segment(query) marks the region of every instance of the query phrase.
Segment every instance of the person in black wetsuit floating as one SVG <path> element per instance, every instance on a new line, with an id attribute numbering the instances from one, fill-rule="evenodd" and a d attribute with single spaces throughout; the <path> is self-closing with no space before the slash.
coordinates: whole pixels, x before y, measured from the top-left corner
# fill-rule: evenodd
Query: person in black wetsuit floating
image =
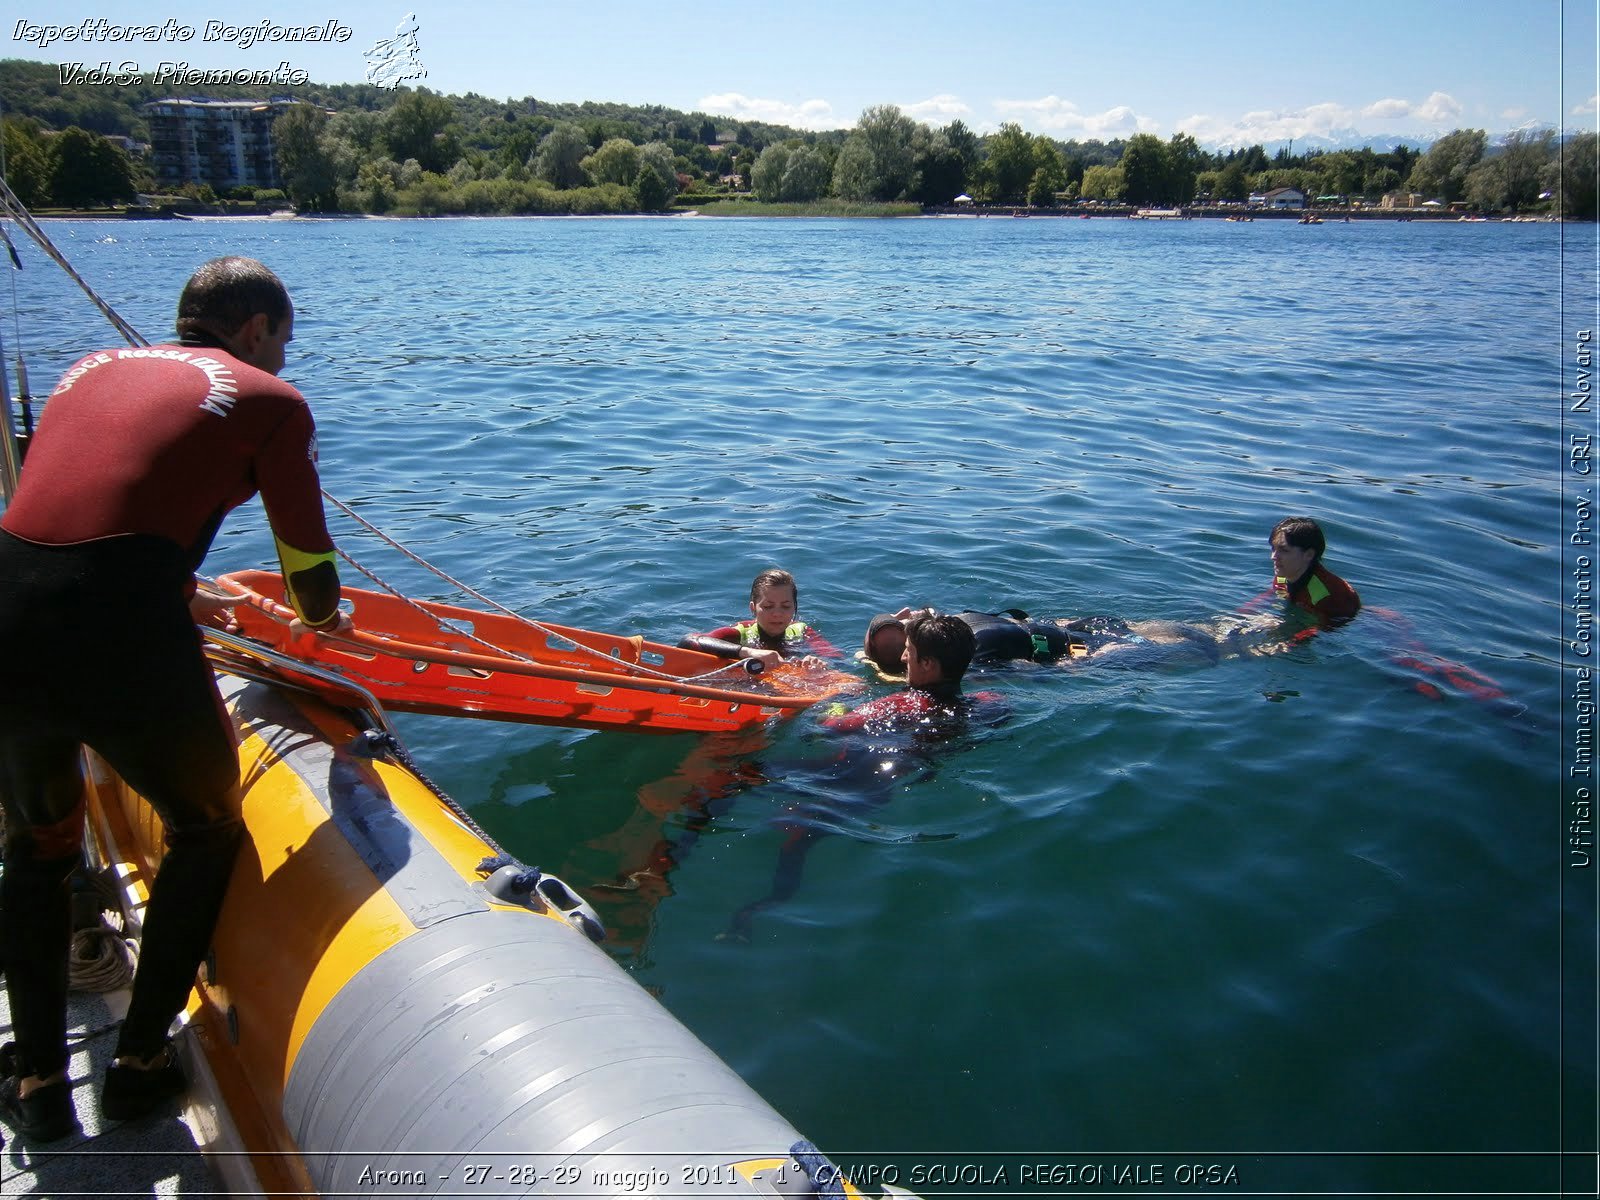
<path id="1" fill-rule="evenodd" d="M 974 638 L 973 662 L 980 665 L 1012 661 L 1029 661 L 1048 664 L 1143 650 L 1164 658 L 1190 652 L 1202 661 L 1215 662 L 1228 653 L 1247 649 L 1247 633 L 1259 631 L 1247 625 L 1216 629 L 1188 623 L 1161 620 L 1129 621 L 1103 616 L 1050 619 L 1033 618 L 1017 609 L 996 613 L 964 611 L 952 615 L 970 628 Z M 902 673 L 901 658 L 906 644 L 905 625 L 919 610 L 904 608 L 895 613 L 879 613 L 868 624 L 859 658 L 873 665 L 881 675 L 897 677 Z M 1266 622 L 1255 622 L 1263 630 Z"/>

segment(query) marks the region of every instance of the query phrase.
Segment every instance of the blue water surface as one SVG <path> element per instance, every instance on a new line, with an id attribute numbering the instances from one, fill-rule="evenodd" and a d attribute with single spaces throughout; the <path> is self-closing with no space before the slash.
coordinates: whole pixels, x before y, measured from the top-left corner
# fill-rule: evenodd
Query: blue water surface
<path id="1" fill-rule="evenodd" d="M 1565 860 L 1560 715 L 1564 691 L 1563 310 L 1594 303 L 1594 229 L 1544 224 L 691 219 L 49 222 L 46 228 L 105 298 L 150 338 L 168 336 L 177 292 L 197 263 L 224 252 L 258 255 L 284 276 L 299 310 L 286 374 L 314 403 L 327 488 L 439 567 L 532 617 L 668 640 L 742 615 L 750 577 L 773 564 L 797 574 L 805 617 L 849 649 L 872 613 L 906 604 L 1201 621 L 1233 610 L 1270 583 L 1266 533 L 1282 515 L 1315 515 L 1329 532 L 1328 564 L 1358 587 L 1369 609 L 1354 624 L 1272 656 L 984 672 L 969 685 L 1003 694 L 1010 720 L 887 784 L 839 754 L 812 714 L 735 743 L 411 717 L 399 724 L 421 764 L 521 859 L 561 873 L 607 917 L 618 959 L 811 1138 L 837 1153 L 1028 1151 L 1076 1162 L 1163 1153 L 1237 1165 L 1244 1191 L 1391 1192 L 1494 1182 L 1548 1191 L 1565 1118 L 1593 1089 L 1562 1083 L 1563 901 L 1594 885 Z M 7 349 L 21 345 L 40 393 L 82 350 L 116 339 L 59 272 L 27 247 Z M 794 898 L 756 912 L 745 940 L 723 938 L 738 910 L 768 893 L 781 852 L 799 829 L 816 835 Z M 454 598 L 445 585 L 338 521 L 335 531 L 355 557 L 414 594 Z M 271 545 L 254 504 L 229 521 L 207 568 L 270 565 Z M 1418 649 L 1475 673 L 1455 681 L 1396 661 Z M 1459 680 L 1490 681 L 1505 697 L 1489 704 Z M 955 1185 L 924 1194 L 996 1194 Z"/>

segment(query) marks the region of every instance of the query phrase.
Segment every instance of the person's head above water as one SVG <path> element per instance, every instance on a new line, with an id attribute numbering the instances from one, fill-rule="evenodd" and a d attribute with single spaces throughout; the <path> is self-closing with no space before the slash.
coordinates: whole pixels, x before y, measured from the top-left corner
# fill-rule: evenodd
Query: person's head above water
<path id="1" fill-rule="evenodd" d="M 972 629 L 957 616 L 924 612 L 912 616 L 904 625 L 905 648 L 904 655 L 907 683 L 914 687 L 931 687 L 938 684 L 958 685 L 975 653 L 976 643 Z"/>
<path id="2" fill-rule="evenodd" d="M 798 609 L 798 588 L 793 576 L 789 572 L 779 569 L 768 569 L 757 575 L 752 583 L 750 594 L 750 611 L 763 632 L 772 637 L 780 637 L 795 620 Z"/>
<path id="3" fill-rule="evenodd" d="M 865 658 L 872 662 L 881 672 L 897 675 L 904 673 L 903 655 L 906 639 L 905 625 L 902 619 L 895 614 L 881 613 L 874 616 L 869 623 L 864 637 L 863 650 Z"/>
<path id="4" fill-rule="evenodd" d="M 1326 548 L 1325 536 L 1318 523 L 1313 519 L 1304 517 L 1289 517 L 1279 522 L 1268 537 L 1276 572 L 1280 577 L 1293 581 L 1303 576 L 1318 564 Z"/>

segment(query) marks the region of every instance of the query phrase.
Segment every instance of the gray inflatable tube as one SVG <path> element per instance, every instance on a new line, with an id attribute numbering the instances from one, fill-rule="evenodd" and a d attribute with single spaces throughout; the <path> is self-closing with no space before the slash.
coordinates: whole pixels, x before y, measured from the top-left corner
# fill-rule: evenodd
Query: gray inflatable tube
<path id="1" fill-rule="evenodd" d="M 282 1092 L 282 1118 L 310 1177 L 323 1195 L 456 1196 L 842 1196 L 852 1192 L 795 1129 L 575 927 L 537 912 L 551 902 L 532 896 L 514 909 L 481 882 L 473 882 L 394 804 L 394 791 L 427 788 L 352 726 L 348 739 L 322 706 L 272 687 L 222 678 L 242 736 L 260 738 L 270 749 L 274 769 L 289 767 L 414 927 L 360 967 L 321 1010 L 293 1053 Z M 563 897 L 566 888 L 547 878 L 550 896 Z M 444 808 L 441 820 L 461 824 Z"/>

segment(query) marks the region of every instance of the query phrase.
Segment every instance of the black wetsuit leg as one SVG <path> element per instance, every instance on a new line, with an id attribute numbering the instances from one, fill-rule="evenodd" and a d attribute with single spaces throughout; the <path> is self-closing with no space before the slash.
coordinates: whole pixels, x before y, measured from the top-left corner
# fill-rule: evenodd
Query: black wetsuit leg
<path id="1" fill-rule="evenodd" d="M 20 704 L 0 706 L 0 797 L 6 813 L 4 868 L 0 881 L 0 949 L 18 1054 L 17 1075 L 46 1078 L 66 1068 L 66 1013 L 71 932 L 70 876 L 81 860 L 83 815 L 78 743 L 40 728 L 18 711 Z"/>
<path id="2" fill-rule="evenodd" d="M 5 901 L 8 990 L 33 1014 L 55 1000 L 58 960 L 64 977 L 68 939 L 57 937 L 55 871 L 77 861 L 82 837 L 76 743 L 91 747 L 151 804 L 163 821 L 167 846 L 145 915 L 140 961 L 117 1053 L 149 1057 L 164 1044 L 168 1026 L 183 1006 L 209 943 L 241 837 L 235 739 L 183 595 L 188 574 L 180 548 L 162 538 L 126 537 L 69 547 L 40 547 L 0 533 L 0 637 L 20 650 L 0 668 L 0 775 L 8 823 Z M 37 1074 L 65 1053 L 55 1029 L 17 1020 L 18 1045 Z M 38 923 L 36 932 L 13 934 L 12 926 Z M 13 885 L 13 854 L 26 866 Z"/>
<path id="3" fill-rule="evenodd" d="M 1074 639 L 1064 627 L 1055 623 L 1030 619 L 1015 609 L 1005 614 L 991 614 L 964 612 L 956 615 L 972 628 L 976 644 L 974 661 L 1004 661 L 1029 660 L 1046 664 L 1069 656 Z"/>
<path id="4" fill-rule="evenodd" d="M 1034 644 L 1027 625 L 1010 616 L 967 611 L 955 614 L 973 630 L 975 644 L 974 662 L 994 662 L 1032 659 L 1035 654 Z"/>

